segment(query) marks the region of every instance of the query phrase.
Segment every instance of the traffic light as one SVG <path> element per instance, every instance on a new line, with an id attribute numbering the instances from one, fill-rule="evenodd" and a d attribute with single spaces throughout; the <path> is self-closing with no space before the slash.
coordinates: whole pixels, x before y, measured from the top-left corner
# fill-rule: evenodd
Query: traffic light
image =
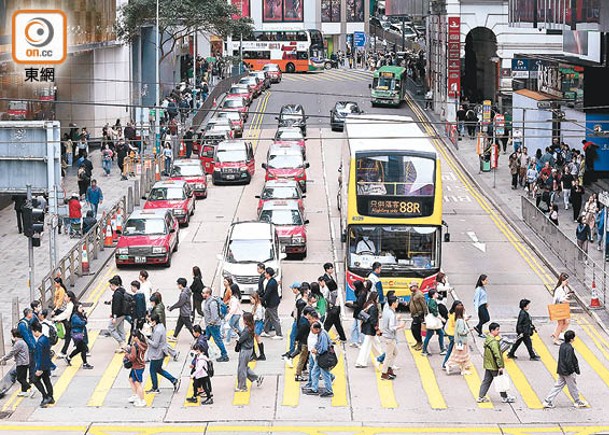
<path id="1" fill-rule="evenodd" d="M 41 235 L 44 230 L 44 223 L 45 213 L 43 208 L 33 208 L 32 205 L 25 205 L 22 210 L 23 214 L 24 232 L 24 236 L 32 238 L 33 246 L 40 246 L 40 239 Z"/>

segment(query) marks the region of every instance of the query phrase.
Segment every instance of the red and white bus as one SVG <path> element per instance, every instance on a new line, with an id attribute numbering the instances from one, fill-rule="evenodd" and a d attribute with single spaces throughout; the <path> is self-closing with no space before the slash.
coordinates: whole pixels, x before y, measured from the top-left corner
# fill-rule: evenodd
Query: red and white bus
<path id="1" fill-rule="evenodd" d="M 324 50 L 322 33 L 315 29 L 307 30 L 261 31 L 253 31 L 249 38 L 244 38 L 242 42 L 238 40 L 228 42 L 229 53 L 236 57 L 242 56 L 245 63 L 253 70 L 261 70 L 264 65 L 270 63 L 277 64 L 282 72 L 290 73 L 323 70 L 324 62 L 323 54 Z"/>

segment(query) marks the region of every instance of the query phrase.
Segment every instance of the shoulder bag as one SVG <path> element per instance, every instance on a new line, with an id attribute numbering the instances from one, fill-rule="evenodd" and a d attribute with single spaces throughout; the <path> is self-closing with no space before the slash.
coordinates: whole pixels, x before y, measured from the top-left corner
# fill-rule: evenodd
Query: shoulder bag
<path id="1" fill-rule="evenodd" d="M 317 362 L 319 367 L 325 370 L 332 370 L 338 363 L 338 359 L 333 346 L 330 346 L 327 351 L 322 354 L 318 355 Z"/>
<path id="2" fill-rule="evenodd" d="M 438 330 L 442 328 L 442 323 L 441 319 L 431 313 L 428 313 L 424 318 L 426 326 L 426 329 L 431 330 Z"/>

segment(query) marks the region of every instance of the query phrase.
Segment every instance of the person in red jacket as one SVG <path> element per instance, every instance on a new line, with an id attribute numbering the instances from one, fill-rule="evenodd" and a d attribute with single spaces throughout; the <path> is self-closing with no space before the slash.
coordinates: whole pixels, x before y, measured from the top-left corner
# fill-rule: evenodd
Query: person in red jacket
<path id="1" fill-rule="evenodd" d="M 75 235 L 80 235 L 81 222 L 82 216 L 82 207 L 77 193 L 73 193 L 68 203 L 68 214 L 70 221 L 71 226 L 68 233 L 72 236 Z"/>

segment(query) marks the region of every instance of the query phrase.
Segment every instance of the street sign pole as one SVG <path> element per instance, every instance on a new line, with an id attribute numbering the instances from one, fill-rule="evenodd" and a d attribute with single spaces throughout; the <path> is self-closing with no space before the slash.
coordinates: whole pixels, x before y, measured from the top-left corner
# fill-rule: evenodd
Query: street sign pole
<path id="1" fill-rule="evenodd" d="M 34 294 L 34 257 L 33 244 L 32 237 L 28 237 L 28 245 L 29 275 L 28 283 L 30 295 L 30 301 L 33 301 L 35 299 Z M 30 206 L 32 205 L 32 195 L 31 184 L 27 184 L 26 187 L 27 191 L 26 195 L 27 205 Z"/>
<path id="2" fill-rule="evenodd" d="M 599 194 L 598 198 L 600 203 L 604 205 L 603 237 L 602 240 L 603 246 L 602 250 L 603 254 L 603 304 L 607 303 L 606 302 L 606 288 L 607 284 L 606 280 L 607 252 L 607 225 L 609 202 L 609 193 L 606 191 L 604 191 Z"/>

